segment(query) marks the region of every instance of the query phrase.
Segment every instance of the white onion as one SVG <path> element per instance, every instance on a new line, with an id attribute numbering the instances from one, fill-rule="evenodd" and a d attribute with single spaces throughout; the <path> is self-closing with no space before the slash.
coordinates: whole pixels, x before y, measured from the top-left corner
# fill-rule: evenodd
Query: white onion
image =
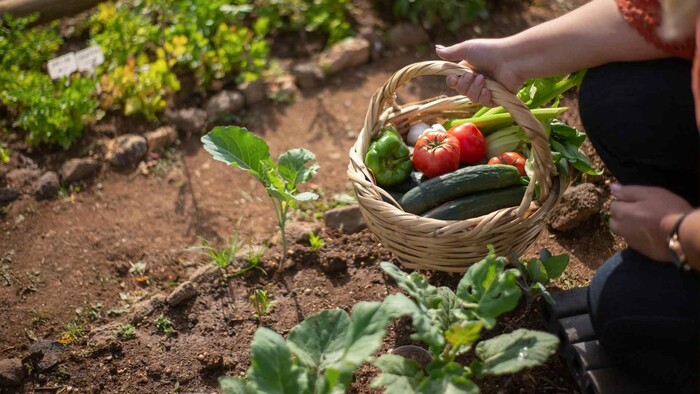
<path id="1" fill-rule="evenodd" d="M 409 131 L 407 135 L 407 146 L 415 146 L 418 139 L 424 132 L 430 128 L 430 126 L 423 122 L 419 122 L 410 127 Z"/>

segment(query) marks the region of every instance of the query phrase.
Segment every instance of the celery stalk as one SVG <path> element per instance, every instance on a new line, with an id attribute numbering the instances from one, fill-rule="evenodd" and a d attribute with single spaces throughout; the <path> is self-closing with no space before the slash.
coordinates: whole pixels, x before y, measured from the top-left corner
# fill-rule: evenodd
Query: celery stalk
<path id="1" fill-rule="evenodd" d="M 510 126 L 514 121 L 511 114 L 507 113 L 501 113 L 499 114 L 459 119 L 453 119 L 449 120 L 443 125 L 446 129 L 466 123 L 472 123 L 476 125 L 484 135 L 488 135 L 497 130 L 504 127 Z M 553 108 L 545 108 L 533 109 L 531 112 L 541 123 L 549 119 L 554 118 L 566 111 L 569 107 L 557 107 Z"/>

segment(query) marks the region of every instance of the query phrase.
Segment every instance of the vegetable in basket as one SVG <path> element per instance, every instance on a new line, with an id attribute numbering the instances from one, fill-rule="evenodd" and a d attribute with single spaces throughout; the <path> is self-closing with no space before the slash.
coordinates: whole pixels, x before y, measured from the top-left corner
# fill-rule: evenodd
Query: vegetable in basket
<path id="1" fill-rule="evenodd" d="M 411 161 L 409 149 L 404 143 L 394 126 L 391 125 L 384 128 L 378 140 L 371 143 L 365 157 L 365 162 L 367 166 L 373 173 L 378 185 L 383 186 L 389 186 L 399 184 L 407 180 L 413 169 L 413 164 Z"/>
<path id="2" fill-rule="evenodd" d="M 460 162 L 460 146 L 457 138 L 445 132 L 432 130 L 434 131 L 428 131 L 421 135 L 416 144 L 413 154 L 413 163 L 416 168 L 427 176 L 432 178 L 458 169 Z"/>
<path id="3" fill-rule="evenodd" d="M 491 165 L 502 164 L 511 165 L 517 168 L 521 176 L 526 176 L 525 166 L 526 162 L 526 158 L 519 153 L 515 152 L 506 152 L 496 156 L 489 159 L 488 164 Z"/>
<path id="4" fill-rule="evenodd" d="M 472 123 L 467 123 L 450 128 L 447 132 L 457 138 L 460 144 L 460 163 L 475 164 L 480 162 L 485 158 L 487 149 L 484 137 L 479 129 Z"/>

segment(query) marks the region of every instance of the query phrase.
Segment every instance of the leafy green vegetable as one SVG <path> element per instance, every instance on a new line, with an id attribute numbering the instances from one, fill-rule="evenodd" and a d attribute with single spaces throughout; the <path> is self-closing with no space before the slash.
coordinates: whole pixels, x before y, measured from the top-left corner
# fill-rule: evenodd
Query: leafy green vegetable
<path id="1" fill-rule="evenodd" d="M 562 275 L 569 263 L 569 254 L 562 254 L 554 256 L 545 248 L 540 249 L 540 257 L 531 259 L 523 263 L 515 254 L 512 260 L 513 264 L 520 273 L 520 276 L 517 281 L 527 298 L 526 311 L 529 311 L 532 303 L 537 297 L 541 296 L 550 303 L 555 303 L 545 286 L 553 279 L 557 278 Z"/>
<path id="2" fill-rule="evenodd" d="M 558 339 L 553 334 L 522 329 L 519 329 L 508 334 L 504 334 L 479 343 L 476 348 L 476 354 L 480 361 L 471 364 L 477 376 L 482 377 L 486 375 L 499 375 L 518 372 L 523 369 L 539 365 L 545 362 L 555 352 L 558 345 Z"/>
<path id="3" fill-rule="evenodd" d="M 318 194 L 311 192 L 300 192 L 297 186 L 311 179 L 320 167 L 316 164 L 306 166 L 315 159 L 314 153 L 300 147 L 281 154 L 276 164 L 269 155 L 269 147 L 264 140 L 254 135 L 244 128 L 233 126 L 228 127 L 217 127 L 201 138 L 205 149 L 211 154 L 214 159 L 239 168 L 249 173 L 255 177 L 262 183 L 271 199 L 275 210 L 281 235 L 283 252 L 282 261 L 286 259 L 286 243 L 285 228 L 288 209 L 298 207 L 298 202 L 318 199 Z"/>

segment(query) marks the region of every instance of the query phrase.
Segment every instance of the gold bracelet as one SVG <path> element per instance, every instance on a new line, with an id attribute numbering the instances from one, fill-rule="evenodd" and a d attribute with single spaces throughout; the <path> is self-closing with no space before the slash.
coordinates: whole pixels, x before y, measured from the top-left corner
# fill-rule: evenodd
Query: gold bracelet
<path id="1" fill-rule="evenodd" d="M 671 232 L 668 238 L 668 249 L 674 264 L 677 267 L 687 271 L 690 270 L 690 266 L 686 263 L 687 259 L 682 247 L 679 233 L 680 227 L 685 218 L 689 215 L 691 211 L 685 213 L 678 219 Z"/>

